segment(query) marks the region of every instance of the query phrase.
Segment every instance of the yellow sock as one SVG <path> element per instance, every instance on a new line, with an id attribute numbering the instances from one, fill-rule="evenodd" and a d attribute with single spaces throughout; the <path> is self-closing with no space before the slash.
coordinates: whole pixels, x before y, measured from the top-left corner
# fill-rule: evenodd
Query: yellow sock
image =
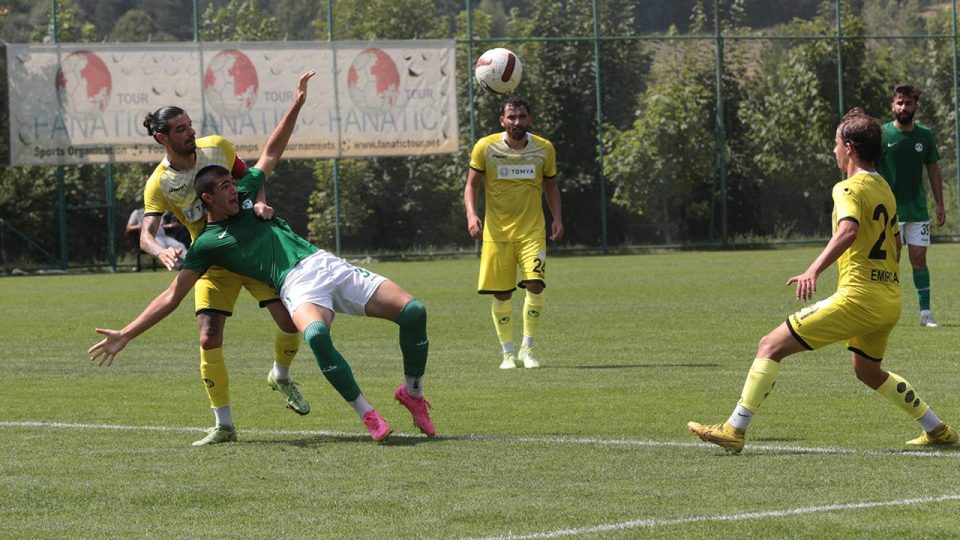
<path id="1" fill-rule="evenodd" d="M 764 399 L 768 396 L 776 381 L 780 367 L 780 363 L 770 359 L 760 358 L 756 358 L 753 363 L 749 371 L 742 391 L 741 398 L 739 403 L 751 411 L 756 413 Z"/>
<path id="2" fill-rule="evenodd" d="M 888 372 L 890 377 L 876 390 L 879 394 L 905 412 L 915 420 L 918 419 L 926 413 L 929 407 L 917 394 L 910 383 L 900 376 L 892 372 Z"/>
<path id="3" fill-rule="evenodd" d="M 207 350 L 201 349 L 200 355 L 201 359 L 200 368 L 201 376 L 212 408 L 218 408 L 229 405 L 229 377 L 225 366 L 222 348 L 216 348 Z"/>
<path id="4" fill-rule="evenodd" d="M 512 344 L 513 340 L 512 304 L 510 299 L 503 301 L 498 300 L 494 297 L 492 301 L 492 315 L 498 337 L 501 345 L 508 344 Z"/>
<path id="5" fill-rule="evenodd" d="M 535 336 L 540 320 L 543 309 L 544 303 L 543 293 L 538 294 L 534 294 L 527 290 L 525 298 L 523 316 L 523 333 L 525 338 L 530 338 L 531 343 Z"/>
<path id="6" fill-rule="evenodd" d="M 300 346 L 300 333 L 286 333 L 278 328 L 276 331 L 274 344 L 275 350 L 275 361 L 280 365 L 289 367 L 294 359 Z"/>

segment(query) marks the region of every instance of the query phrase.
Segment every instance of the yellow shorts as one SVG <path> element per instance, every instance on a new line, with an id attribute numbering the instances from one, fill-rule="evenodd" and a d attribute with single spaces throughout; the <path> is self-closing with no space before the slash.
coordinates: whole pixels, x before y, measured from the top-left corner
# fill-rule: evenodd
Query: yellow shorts
<path id="1" fill-rule="evenodd" d="M 512 242 L 482 242 L 481 261 L 478 283 L 478 292 L 484 294 L 503 292 L 512 292 L 519 286 L 523 287 L 523 281 L 539 281 L 545 285 L 546 243 L 546 237 Z M 518 266 L 521 274 L 521 281 L 516 283 L 517 271 Z"/>
<path id="2" fill-rule="evenodd" d="M 869 308 L 842 293 L 835 293 L 831 297 L 806 307 L 791 315 L 786 321 L 789 329 L 795 338 L 808 349 L 815 350 L 840 341 L 844 342 L 849 350 L 872 360 L 882 361 L 890 334 L 899 319 L 901 306 L 897 304 L 878 305 L 871 303 Z"/>
<path id="3" fill-rule="evenodd" d="M 272 302 L 280 300 L 279 295 L 267 284 L 229 271 L 223 268 L 214 266 L 210 268 L 198 281 L 195 286 L 195 312 L 208 311 L 215 311 L 230 316 L 233 310 L 241 288 L 247 289 L 253 297 L 257 299 L 262 307 Z"/>

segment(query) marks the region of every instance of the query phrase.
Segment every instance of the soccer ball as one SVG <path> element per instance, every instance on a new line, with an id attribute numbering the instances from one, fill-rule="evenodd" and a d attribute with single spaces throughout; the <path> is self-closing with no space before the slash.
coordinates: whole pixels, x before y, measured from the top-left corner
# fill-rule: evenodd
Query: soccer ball
<path id="1" fill-rule="evenodd" d="M 475 66 L 475 77 L 479 85 L 486 91 L 499 95 L 509 93 L 518 86 L 522 75 L 522 66 L 520 60 L 516 54 L 506 48 L 496 48 L 485 51 L 478 59 Z"/>

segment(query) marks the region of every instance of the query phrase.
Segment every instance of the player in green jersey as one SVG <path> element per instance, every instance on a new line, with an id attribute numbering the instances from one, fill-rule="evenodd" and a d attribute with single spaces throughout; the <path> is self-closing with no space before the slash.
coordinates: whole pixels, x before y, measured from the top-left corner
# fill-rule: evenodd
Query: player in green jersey
<path id="1" fill-rule="evenodd" d="M 816 293 L 816 278 L 836 261 L 839 272 L 837 291 L 828 298 L 795 313 L 760 340 L 756 357 L 748 373 L 740 399 L 727 421 L 712 425 L 689 422 L 688 429 L 703 440 L 737 453 L 743 449 L 747 426 L 776 383 L 782 359 L 790 355 L 843 341 L 851 352 L 854 372 L 857 378 L 919 423 L 924 433 L 906 444 L 923 446 L 953 444 L 958 440 L 957 433 L 939 419 L 904 378 L 881 367 L 889 336 L 899 318 L 901 306 L 898 266 L 900 252 L 899 227 L 895 211 L 896 201 L 888 185 L 874 169 L 881 155 L 881 126 L 857 107 L 844 117 L 836 131 L 834 152 L 838 166 L 848 177 L 834 186 L 833 235 L 821 253 L 802 274 L 788 278 L 787 285 L 796 283 L 796 299 L 807 301 Z"/>
<path id="2" fill-rule="evenodd" d="M 907 245 L 908 256 L 912 269 L 912 277 L 917 293 L 920 310 L 920 326 L 937 327 L 939 323 L 932 317 L 930 286 L 930 275 L 926 257 L 931 235 L 926 193 L 923 184 L 923 170 L 926 169 L 936 208 L 936 223 L 938 227 L 946 223 L 941 174 L 937 162 L 940 158 L 933 133 L 930 129 L 914 121 L 921 92 L 916 86 L 900 85 L 893 90 L 892 112 L 896 118 L 883 126 L 883 156 L 878 165 L 878 170 L 891 186 L 897 201 L 897 212 L 900 222 L 903 242 Z"/>
<path id="3" fill-rule="evenodd" d="M 391 320 L 399 326 L 399 339 L 403 360 L 404 384 L 396 389 L 394 396 L 412 414 L 415 425 L 429 437 L 437 434 L 428 413 L 429 403 L 423 397 L 423 380 L 429 344 L 426 332 L 426 310 L 420 302 L 393 281 L 355 266 L 314 246 L 291 230 L 283 219 L 262 220 L 253 215 L 254 197 L 279 160 L 292 132 L 306 95 L 307 82 L 315 73 L 309 72 L 300 79 L 296 102 L 271 135 L 258 162 L 238 183 L 226 168 L 215 165 L 203 169 L 197 174 L 195 188 L 207 211 L 207 224 L 190 249 L 176 278 L 136 319 L 121 330 L 96 329 L 105 338 L 89 349 L 92 361 L 107 367 L 128 342 L 154 325 L 175 309 L 197 281 L 209 268 L 217 266 L 269 284 L 278 291 L 295 324 L 305 337 L 324 376 L 354 409 L 375 441 L 384 441 L 393 430 L 361 393 L 350 368 L 331 340 L 330 329 L 336 312 Z M 236 427 L 217 425 L 210 433 L 222 443 L 236 440 Z"/>

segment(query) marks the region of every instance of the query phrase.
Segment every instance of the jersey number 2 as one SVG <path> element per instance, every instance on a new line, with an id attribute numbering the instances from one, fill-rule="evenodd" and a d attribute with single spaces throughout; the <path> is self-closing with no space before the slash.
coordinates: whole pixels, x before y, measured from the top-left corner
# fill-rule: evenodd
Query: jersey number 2
<path id="1" fill-rule="evenodd" d="M 874 259 L 883 260 L 887 258 L 887 251 L 882 248 L 886 235 L 887 222 L 889 218 L 888 212 L 884 205 L 882 203 L 876 207 L 872 219 L 881 221 L 881 232 L 878 239 L 873 246 L 867 258 Z"/>

